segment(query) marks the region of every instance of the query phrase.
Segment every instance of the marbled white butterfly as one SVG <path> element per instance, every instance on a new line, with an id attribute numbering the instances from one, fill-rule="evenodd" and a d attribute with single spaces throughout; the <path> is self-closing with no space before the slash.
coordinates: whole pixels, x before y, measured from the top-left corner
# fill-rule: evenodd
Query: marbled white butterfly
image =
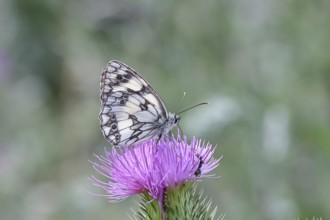
<path id="1" fill-rule="evenodd" d="M 101 110 L 99 116 L 101 129 L 105 139 L 115 146 L 126 146 L 141 142 L 155 137 L 158 140 L 169 132 L 174 126 L 178 125 L 180 118 L 178 114 L 168 112 L 162 100 L 153 88 L 144 80 L 140 74 L 125 64 L 114 60 L 109 62 L 107 66 L 103 69 L 101 77 L 100 88 Z"/>

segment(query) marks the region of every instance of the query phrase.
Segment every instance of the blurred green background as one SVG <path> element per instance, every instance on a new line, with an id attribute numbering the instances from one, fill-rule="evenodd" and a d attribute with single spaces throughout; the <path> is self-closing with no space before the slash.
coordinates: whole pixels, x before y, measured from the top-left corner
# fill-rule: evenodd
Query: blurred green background
<path id="1" fill-rule="evenodd" d="M 110 59 L 121 60 L 140 72 L 153 86 L 163 98 L 169 110 L 175 111 L 183 92 L 187 92 L 182 109 L 205 100 L 211 104 L 190 111 L 182 115 L 181 125 L 186 135 L 204 138 L 217 146 L 216 157 L 224 156 L 215 173 L 222 178 L 205 180 L 198 185 L 205 189 L 205 195 L 212 198 L 214 205 L 219 205 L 219 212 L 225 212 L 228 219 L 267 219 L 271 220 L 296 219 L 330 218 L 330 0 L 231 1 L 227 0 L 157 1 L 140 0 L 136 1 L 76 0 L 0 0 L 0 220 L 115 219 L 126 219 L 130 208 L 136 208 L 137 196 L 115 204 L 108 203 L 105 198 L 92 196 L 87 191 L 103 193 L 93 186 L 87 177 L 96 174 L 88 160 L 95 160 L 94 154 L 102 154 L 105 146 L 111 147 L 103 138 L 99 129 L 99 80 L 101 70 Z"/>

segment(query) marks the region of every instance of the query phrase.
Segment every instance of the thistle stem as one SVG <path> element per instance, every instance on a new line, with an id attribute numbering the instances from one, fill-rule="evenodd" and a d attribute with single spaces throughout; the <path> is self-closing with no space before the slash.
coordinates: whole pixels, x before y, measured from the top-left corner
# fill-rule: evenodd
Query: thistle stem
<path id="1" fill-rule="evenodd" d="M 166 212 L 162 210 L 161 213 L 161 220 L 168 220 L 168 216 Z"/>
<path id="2" fill-rule="evenodd" d="M 164 186 L 163 191 L 162 199 L 159 204 L 160 205 L 161 219 L 162 220 L 168 220 L 168 213 L 167 215 L 168 208 L 167 193 L 167 188 L 165 187 Z"/>

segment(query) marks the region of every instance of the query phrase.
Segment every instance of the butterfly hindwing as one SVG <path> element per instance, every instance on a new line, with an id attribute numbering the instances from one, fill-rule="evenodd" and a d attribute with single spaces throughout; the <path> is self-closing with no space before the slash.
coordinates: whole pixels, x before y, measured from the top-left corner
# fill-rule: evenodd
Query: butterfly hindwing
<path id="1" fill-rule="evenodd" d="M 168 117 L 168 113 L 163 102 L 152 87 L 135 71 L 126 65 L 118 61 L 110 61 L 107 66 L 102 72 L 100 88 L 101 107 L 101 111 L 99 116 L 101 125 L 101 129 L 105 138 L 112 144 L 117 146 L 128 145 L 158 136 L 162 131 L 161 129 Z"/>

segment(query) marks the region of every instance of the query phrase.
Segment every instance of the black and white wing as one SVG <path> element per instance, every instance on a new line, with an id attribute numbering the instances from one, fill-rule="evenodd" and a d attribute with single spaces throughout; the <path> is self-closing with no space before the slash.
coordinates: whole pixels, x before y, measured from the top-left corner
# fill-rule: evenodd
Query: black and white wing
<path id="1" fill-rule="evenodd" d="M 169 114 L 162 100 L 151 86 L 135 71 L 124 63 L 117 61 L 110 61 L 106 67 L 102 72 L 100 87 L 101 110 L 99 116 L 102 132 L 106 140 L 116 146 L 132 145 L 133 144 L 162 135 L 162 128 Z"/>

